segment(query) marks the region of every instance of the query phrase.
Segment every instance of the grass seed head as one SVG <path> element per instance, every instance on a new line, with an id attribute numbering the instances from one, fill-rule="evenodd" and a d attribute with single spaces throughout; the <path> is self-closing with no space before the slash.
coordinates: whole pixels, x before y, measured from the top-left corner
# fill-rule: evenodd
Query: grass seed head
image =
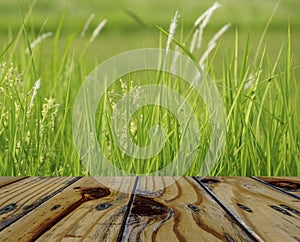
<path id="1" fill-rule="evenodd" d="M 55 121 L 56 115 L 57 117 L 58 109 L 59 105 L 55 103 L 55 99 L 50 97 L 51 98 L 45 98 L 45 103 L 43 104 L 41 113 L 42 117 L 40 127 L 40 131 L 41 135 L 44 134 L 45 129 L 50 129 L 48 130 L 54 131 Z"/>
<path id="2" fill-rule="evenodd" d="M 180 16 L 179 12 L 177 11 L 176 11 L 174 16 L 171 22 L 169 30 L 169 34 L 166 46 L 166 55 L 167 55 L 170 48 L 171 43 L 175 34 L 177 26 L 177 22 Z"/>
<path id="3" fill-rule="evenodd" d="M 205 62 L 207 58 L 211 52 L 217 45 L 217 41 L 228 29 L 231 25 L 230 23 L 222 27 L 213 37 L 209 42 L 208 45 L 207 49 L 202 56 L 199 63 L 202 68 L 204 68 Z"/>
<path id="4" fill-rule="evenodd" d="M 86 23 L 81 33 L 81 37 L 84 37 L 86 33 L 86 32 L 88 29 L 90 25 L 90 24 L 94 18 L 96 16 L 93 14 L 91 14 Z"/>
<path id="5" fill-rule="evenodd" d="M 31 110 L 34 105 L 34 100 L 37 94 L 37 92 L 40 87 L 41 83 L 41 79 L 38 79 L 35 83 L 33 88 L 33 92 L 30 103 L 28 111 L 28 115 L 29 114 Z"/>
<path id="6" fill-rule="evenodd" d="M 200 49 L 202 44 L 203 34 L 205 28 L 208 24 L 211 18 L 211 17 L 216 10 L 221 6 L 217 1 L 216 3 L 214 3 L 212 7 L 211 7 L 207 10 L 196 20 L 194 25 L 197 26 L 199 25 L 198 40 L 197 44 L 197 48 Z"/>
<path id="7" fill-rule="evenodd" d="M 36 38 L 30 45 L 30 49 L 33 49 L 39 44 L 51 36 L 52 36 L 53 33 L 52 32 L 48 32 L 46 33 L 41 35 Z M 27 47 L 25 51 L 26 54 L 29 54 L 29 48 Z"/>
<path id="8" fill-rule="evenodd" d="M 91 38 L 90 39 L 90 43 L 92 43 L 96 38 L 104 27 L 106 25 L 107 21 L 105 18 L 103 21 L 99 23 L 99 24 L 95 29 L 92 34 Z"/>

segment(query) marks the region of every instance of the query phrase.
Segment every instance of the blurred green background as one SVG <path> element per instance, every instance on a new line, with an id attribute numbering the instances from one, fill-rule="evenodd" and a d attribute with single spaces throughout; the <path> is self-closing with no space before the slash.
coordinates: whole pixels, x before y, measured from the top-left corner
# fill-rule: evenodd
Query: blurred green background
<path id="1" fill-rule="evenodd" d="M 76 32 L 73 46 L 77 51 L 87 42 L 94 28 L 105 18 L 108 22 L 104 29 L 87 51 L 87 58 L 88 62 L 96 64 L 120 52 L 132 49 L 147 47 L 158 47 L 160 36 L 155 24 L 168 29 L 171 19 L 177 9 L 181 16 L 176 38 L 180 39 L 191 29 L 195 20 L 200 15 L 216 1 L 209 0 L 205 1 L 193 0 L 182 1 L 178 0 L 171 1 L 127 0 L 98 1 L 90 0 L 81 1 L 77 0 L 68 1 L 58 0 L 38 0 L 29 19 L 27 27 L 30 31 L 30 39 L 34 39 L 38 34 L 50 31 L 55 32 L 65 10 L 65 17 L 61 36 L 60 45 L 64 45 L 67 36 Z M 231 28 L 223 37 L 219 54 L 216 58 L 216 65 L 222 62 L 222 54 L 233 49 L 236 29 L 238 30 L 241 53 L 249 34 L 251 51 L 250 56 L 255 54 L 259 39 L 277 1 L 273 0 L 220 0 L 221 8 L 216 11 L 204 33 L 204 41 L 208 41 L 218 29 L 228 22 L 232 24 Z M 275 59 L 282 45 L 286 44 L 288 28 L 290 24 L 292 40 L 293 67 L 297 67 L 300 62 L 300 15 L 300 0 L 283 0 L 280 5 L 268 30 L 264 43 L 266 43 L 267 53 L 271 60 Z M 25 15 L 32 1 L 28 0 L 2 0 L 0 4 L 0 45 L 3 50 L 10 40 L 17 33 L 21 25 L 21 14 Z M 87 20 L 92 13 L 96 14 L 85 38 L 80 38 L 80 33 Z M 46 50 L 46 54 L 51 51 L 51 45 Z M 45 43 L 51 43 L 51 38 Z"/>

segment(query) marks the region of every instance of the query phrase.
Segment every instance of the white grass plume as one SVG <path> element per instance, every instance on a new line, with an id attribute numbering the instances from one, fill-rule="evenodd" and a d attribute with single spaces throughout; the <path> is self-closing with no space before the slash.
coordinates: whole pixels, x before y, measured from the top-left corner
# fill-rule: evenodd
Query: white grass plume
<path id="1" fill-rule="evenodd" d="M 96 16 L 93 14 L 91 14 L 86 23 L 83 29 L 82 28 L 81 37 L 84 37 L 88 28 L 89 28 L 90 24 L 94 18 Z"/>
<path id="2" fill-rule="evenodd" d="M 212 7 L 211 7 L 204 12 L 200 17 L 198 17 L 194 24 L 194 26 L 198 26 L 203 20 L 209 16 L 209 17 L 212 16 L 213 12 L 219 8 L 220 7 L 222 6 L 217 2 L 215 2 Z"/>
<path id="3" fill-rule="evenodd" d="M 30 113 L 30 111 L 34 105 L 34 100 L 37 94 L 38 89 L 40 88 L 41 80 L 42 79 L 38 79 L 35 83 L 33 88 L 33 92 L 30 103 L 29 108 L 28 112 L 29 111 Z"/>
<path id="4" fill-rule="evenodd" d="M 211 17 L 216 10 L 222 6 L 217 2 L 215 2 L 212 7 L 211 7 L 207 10 L 195 21 L 194 26 L 196 26 L 200 25 L 199 28 L 199 33 L 198 37 L 197 48 L 200 49 L 202 44 L 203 34 L 205 28 L 208 24 L 211 18 Z"/>
<path id="5" fill-rule="evenodd" d="M 32 49 L 34 48 L 43 41 L 49 37 L 52 36 L 52 32 L 48 32 L 39 36 L 30 44 L 30 48 Z M 25 51 L 26 54 L 29 54 L 29 48 L 27 47 Z"/>
<path id="6" fill-rule="evenodd" d="M 196 44 L 199 34 L 199 29 L 196 29 L 193 35 L 193 36 L 190 47 L 190 51 L 192 54 L 195 48 Z"/>
<path id="7" fill-rule="evenodd" d="M 176 11 L 174 16 L 172 20 L 170 25 L 168 38 L 166 46 L 166 55 L 167 55 L 170 48 L 171 43 L 173 38 L 176 31 L 177 26 L 177 22 L 180 16 L 179 12 L 177 11 Z"/>
<path id="8" fill-rule="evenodd" d="M 202 68 L 204 67 L 204 63 L 211 52 L 216 46 L 218 44 L 216 43 L 219 38 L 226 32 L 231 25 L 230 23 L 222 27 L 213 37 L 208 44 L 208 48 L 207 49 L 202 56 L 199 63 Z"/>
<path id="9" fill-rule="evenodd" d="M 100 22 L 98 26 L 97 26 L 93 32 L 91 37 L 89 41 L 90 41 L 90 43 L 94 41 L 95 39 L 99 34 L 104 27 L 106 25 L 107 21 L 105 18 L 104 20 Z"/>

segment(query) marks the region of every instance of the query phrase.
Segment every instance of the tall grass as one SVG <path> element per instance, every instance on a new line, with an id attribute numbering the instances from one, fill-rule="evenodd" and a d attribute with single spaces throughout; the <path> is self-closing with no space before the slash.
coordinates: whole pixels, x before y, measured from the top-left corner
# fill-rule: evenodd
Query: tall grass
<path id="1" fill-rule="evenodd" d="M 85 22 L 69 36 L 65 43 L 61 44 L 61 32 L 64 21 L 63 16 L 53 35 L 39 42 L 37 46 L 31 45 L 38 36 L 43 36 L 43 31 L 37 36 L 28 29 L 30 14 L 24 17 L 20 32 L 7 46 L 0 55 L 2 57 L 0 67 L 0 157 L 1 175 L 88 175 L 87 169 L 81 163 L 72 139 L 72 112 L 76 95 L 85 77 L 90 69 L 86 64 L 86 52 L 89 47 L 89 38 L 84 49 L 75 49 L 72 45 L 73 39 L 79 37 L 85 26 Z M 227 129 L 225 149 L 211 175 L 300 175 L 300 132 L 299 127 L 300 115 L 295 96 L 290 93 L 298 87 L 293 75 L 291 59 L 292 54 L 290 33 L 287 34 L 287 40 L 276 60 L 269 60 L 266 49 L 261 52 L 256 61 L 249 59 L 250 47 L 249 42 L 245 43 L 241 59 L 238 29 L 236 33 L 236 41 L 231 50 L 222 50 L 222 44 L 212 41 L 205 54 L 201 41 L 204 25 L 197 24 L 186 38 L 172 32 L 172 41 L 167 41 L 169 47 L 183 52 L 203 67 L 217 85 L 222 96 L 226 112 L 226 125 Z M 128 127 L 132 141 L 141 146 L 147 146 L 151 141 L 147 133 L 155 124 L 165 127 L 167 138 L 162 152 L 152 158 L 144 160 L 134 159 L 126 155 L 117 147 L 111 128 L 111 118 L 114 107 L 121 98 L 131 91 L 135 94 L 137 104 L 142 94 L 140 87 L 146 84 L 164 84 L 187 96 L 187 100 L 194 109 L 199 119 L 201 134 L 197 158 L 185 175 L 198 175 L 210 141 L 210 126 L 209 115 L 201 98 L 182 80 L 167 74 L 161 75 L 152 71 L 146 71 L 142 73 L 133 73 L 118 80 L 110 87 L 98 106 L 96 124 L 99 144 L 108 158 L 116 167 L 135 173 L 148 173 L 163 168 L 173 160 L 179 149 L 182 135 L 176 118 L 166 109 L 156 106 L 143 107 L 134 114 Z M 218 51 L 224 51 L 222 74 L 214 70 L 214 57 Z M 285 57 L 285 66 L 280 66 L 279 61 Z M 160 48 L 165 39 L 162 34 Z M 190 41 L 193 48 L 186 47 Z M 216 40 L 221 36 L 217 35 L 212 40 Z M 192 38 L 198 34 L 199 40 Z M 225 26 L 219 33 L 223 34 Z M 168 33 L 161 28 L 162 33 Z M 95 33 L 91 38 L 96 38 Z"/>
<path id="2" fill-rule="evenodd" d="M 277 59 L 271 62 L 264 61 L 267 55 L 265 51 L 261 54 L 260 60 L 256 63 L 249 65 L 248 52 L 248 47 L 246 44 L 244 56 L 242 60 L 238 60 L 238 47 L 236 44 L 234 54 L 224 59 L 223 74 L 222 81 L 224 102 L 227 112 L 227 136 L 226 149 L 217 168 L 215 170 L 216 174 L 223 174 L 222 170 L 226 171 L 230 170 L 231 175 L 287 175 L 299 175 L 299 122 L 299 113 L 295 102 L 291 94 L 291 90 L 297 87 L 296 79 L 291 77 L 291 62 L 290 35 L 288 34 L 285 52 L 286 64 L 283 70 L 278 64 L 283 52 L 279 53 Z"/>

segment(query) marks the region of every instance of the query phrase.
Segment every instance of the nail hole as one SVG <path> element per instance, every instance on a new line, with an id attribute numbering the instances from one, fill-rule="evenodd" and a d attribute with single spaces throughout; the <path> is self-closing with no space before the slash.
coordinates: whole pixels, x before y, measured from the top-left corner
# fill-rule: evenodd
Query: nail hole
<path id="1" fill-rule="evenodd" d="M 286 205 L 282 204 L 280 206 L 285 209 L 299 216 L 300 216 L 300 212 L 297 210 Z"/>
<path id="2" fill-rule="evenodd" d="M 103 210 L 104 210 L 112 206 L 112 204 L 101 204 L 97 206 L 96 205 L 96 210 L 100 211 Z"/>
<path id="3" fill-rule="evenodd" d="M 53 211 L 59 208 L 61 206 L 59 205 L 54 205 L 51 209 L 51 211 Z"/>
<path id="4" fill-rule="evenodd" d="M 291 214 L 287 211 L 277 206 L 271 205 L 269 205 L 271 208 L 285 215 L 292 216 L 294 215 Z"/>
<path id="5" fill-rule="evenodd" d="M 200 209 L 196 206 L 192 204 L 189 204 L 188 207 L 189 208 L 193 211 L 195 212 L 199 212 Z"/>
<path id="6" fill-rule="evenodd" d="M 252 213 L 253 211 L 248 207 L 242 204 L 237 203 L 238 206 L 242 209 L 248 212 Z"/>

